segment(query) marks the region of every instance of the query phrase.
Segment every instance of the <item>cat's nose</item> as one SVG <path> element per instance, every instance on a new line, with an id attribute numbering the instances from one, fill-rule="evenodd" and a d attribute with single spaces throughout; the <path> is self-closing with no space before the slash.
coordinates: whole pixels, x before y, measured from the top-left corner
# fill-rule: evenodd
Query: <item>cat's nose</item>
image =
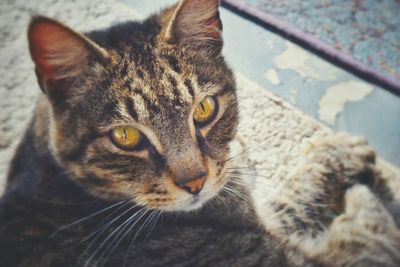
<path id="1" fill-rule="evenodd" d="M 188 193 L 196 195 L 197 194 L 203 189 L 204 183 L 206 179 L 206 175 L 200 175 L 202 176 L 191 179 L 185 179 L 185 180 L 180 182 L 176 182 L 176 185 L 188 192 Z"/>

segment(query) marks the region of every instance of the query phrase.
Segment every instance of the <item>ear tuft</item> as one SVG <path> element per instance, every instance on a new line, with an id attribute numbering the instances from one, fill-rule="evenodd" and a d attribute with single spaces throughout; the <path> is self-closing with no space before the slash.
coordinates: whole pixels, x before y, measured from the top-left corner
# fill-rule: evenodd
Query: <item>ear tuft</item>
<path id="1" fill-rule="evenodd" d="M 175 10 L 169 22 L 165 37 L 169 41 L 176 41 L 190 45 L 196 46 L 207 45 L 211 45 L 219 50 L 222 48 L 222 24 L 219 18 L 219 14 L 218 10 L 219 2 L 218 0 L 182 0 Z"/>
<path id="2" fill-rule="evenodd" d="M 29 45 L 31 56 L 35 64 L 38 77 L 42 90 L 47 91 L 49 86 L 55 84 L 57 81 L 76 77 L 88 66 L 90 54 L 103 57 L 107 55 L 106 51 L 95 44 L 87 38 L 83 36 L 57 21 L 44 17 L 34 17 L 29 25 L 28 36 Z"/>

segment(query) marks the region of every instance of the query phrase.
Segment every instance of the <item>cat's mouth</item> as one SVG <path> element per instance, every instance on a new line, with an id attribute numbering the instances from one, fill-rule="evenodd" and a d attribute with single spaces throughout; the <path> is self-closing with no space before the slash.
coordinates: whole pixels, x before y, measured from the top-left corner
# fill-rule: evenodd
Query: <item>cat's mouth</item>
<path id="1" fill-rule="evenodd" d="M 192 198 L 190 202 L 187 206 L 187 209 L 185 210 L 194 210 L 199 208 L 202 207 L 205 201 L 203 201 L 202 202 L 201 197 L 200 197 L 196 195 L 194 196 L 192 196 Z"/>
<path id="2" fill-rule="evenodd" d="M 171 201 L 153 201 L 155 200 L 149 202 L 153 204 L 151 208 L 167 211 L 182 211 L 187 212 L 199 209 L 204 206 L 204 204 L 216 196 L 223 186 L 223 177 L 218 179 L 207 178 L 202 189 L 198 194 L 192 194 L 182 189 L 175 186 L 169 188 L 168 193 L 175 196 L 169 200 Z"/>
<path id="3" fill-rule="evenodd" d="M 165 174 L 161 181 L 156 181 L 152 183 L 145 182 L 142 186 L 131 187 L 133 200 L 137 204 L 152 209 L 170 212 L 188 212 L 200 209 L 208 202 L 218 195 L 225 187 L 227 180 L 226 172 L 227 166 L 221 164 L 218 166 L 214 161 L 209 161 L 207 172 L 206 176 L 196 179 L 192 179 L 193 183 L 190 182 L 191 180 L 181 184 L 177 184 L 176 179 L 174 180 L 171 174 Z M 185 188 L 185 186 L 189 187 L 191 188 Z"/>
<path id="4" fill-rule="evenodd" d="M 199 209 L 203 207 L 205 203 L 215 196 L 214 194 L 207 194 L 207 195 L 203 197 L 199 196 L 192 196 L 188 203 L 187 203 L 183 205 L 181 210 L 184 211 L 191 211 Z"/>
<path id="5" fill-rule="evenodd" d="M 200 200 L 198 196 L 196 195 L 192 197 L 192 200 L 190 204 L 195 204 L 199 202 Z"/>

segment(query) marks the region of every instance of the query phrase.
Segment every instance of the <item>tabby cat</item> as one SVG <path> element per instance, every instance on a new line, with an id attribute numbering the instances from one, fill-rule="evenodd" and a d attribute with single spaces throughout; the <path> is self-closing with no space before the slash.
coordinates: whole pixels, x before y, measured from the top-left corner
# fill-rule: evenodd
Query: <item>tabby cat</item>
<path id="1" fill-rule="evenodd" d="M 81 34 L 54 20 L 43 17 L 33 17 L 28 30 L 29 46 L 40 88 L 44 93 L 38 102 L 34 117 L 12 161 L 5 191 L 0 203 L 0 265 L 5 267 L 135 266 L 400 266 L 400 234 L 393 219 L 368 187 L 373 187 L 379 177 L 374 168 L 374 153 L 362 139 L 339 135 L 313 141 L 312 146 L 304 151 L 304 161 L 280 194 L 272 197 L 269 205 L 259 207 L 241 198 L 251 196 L 245 180 L 229 177 L 228 171 L 230 167 L 229 144 L 235 136 L 238 116 L 234 76 L 221 55 L 222 42 L 217 0 L 184 0 L 141 22 L 129 22 L 99 31 Z"/>

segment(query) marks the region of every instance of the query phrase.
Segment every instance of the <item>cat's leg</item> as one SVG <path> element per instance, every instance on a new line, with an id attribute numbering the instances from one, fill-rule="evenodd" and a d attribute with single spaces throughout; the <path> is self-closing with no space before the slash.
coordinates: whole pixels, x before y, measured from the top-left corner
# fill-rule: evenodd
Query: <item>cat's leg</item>
<path id="1" fill-rule="evenodd" d="M 309 254 L 317 258 L 322 262 L 329 263 L 334 266 L 357 266 L 361 267 L 370 266 L 380 266 L 395 267 L 400 266 L 400 231 L 397 227 L 391 215 L 384 207 L 381 202 L 366 186 L 360 185 L 356 185 L 347 191 L 345 195 L 345 209 L 344 213 L 334 219 L 332 224 Z"/>
<path id="2" fill-rule="evenodd" d="M 256 210 L 267 230 L 273 234 L 295 245 L 301 244 L 304 248 L 309 243 L 311 247 L 329 226 L 334 218 L 343 211 L 343 197 L 345 190 L 355 183 L 367 183 L 373 185 L 377 183 L 377 174 L 374 168 L 375 152 L 369 147 L 364 139 L 357 137 L 352 137 L 342 134 L 313 140 L 305 146 L 303 159 L 287 180 L 275 181 L 277 185 L 274 190 L 269 193 L 263 203 L 256 203 Z"/>
<path id="3" fill-rule="evenodd" d="M 397 266 L 400 255 L 399 233 L 390 215 L 370 190 L 380 183 L 379 173 L 375 168 L 375 154 L 364 139 L 341 134 L 333 136 L 321 138 L 309 143 L 304 151 L 304 158 L 286 182 L 282 182 L 282 187 L 269 197 L 262 207 L 258 206 L 256 209 L 266 229 L 272 234 L 279 237 L 282 241 L 298 248 L 308 256 L 313 258 L 330 266 L 378 266 L 383 262 L 388 263 L 381 266 Z M 369 260 L 372 255 L 376 256 L 376 263 Z"/>

